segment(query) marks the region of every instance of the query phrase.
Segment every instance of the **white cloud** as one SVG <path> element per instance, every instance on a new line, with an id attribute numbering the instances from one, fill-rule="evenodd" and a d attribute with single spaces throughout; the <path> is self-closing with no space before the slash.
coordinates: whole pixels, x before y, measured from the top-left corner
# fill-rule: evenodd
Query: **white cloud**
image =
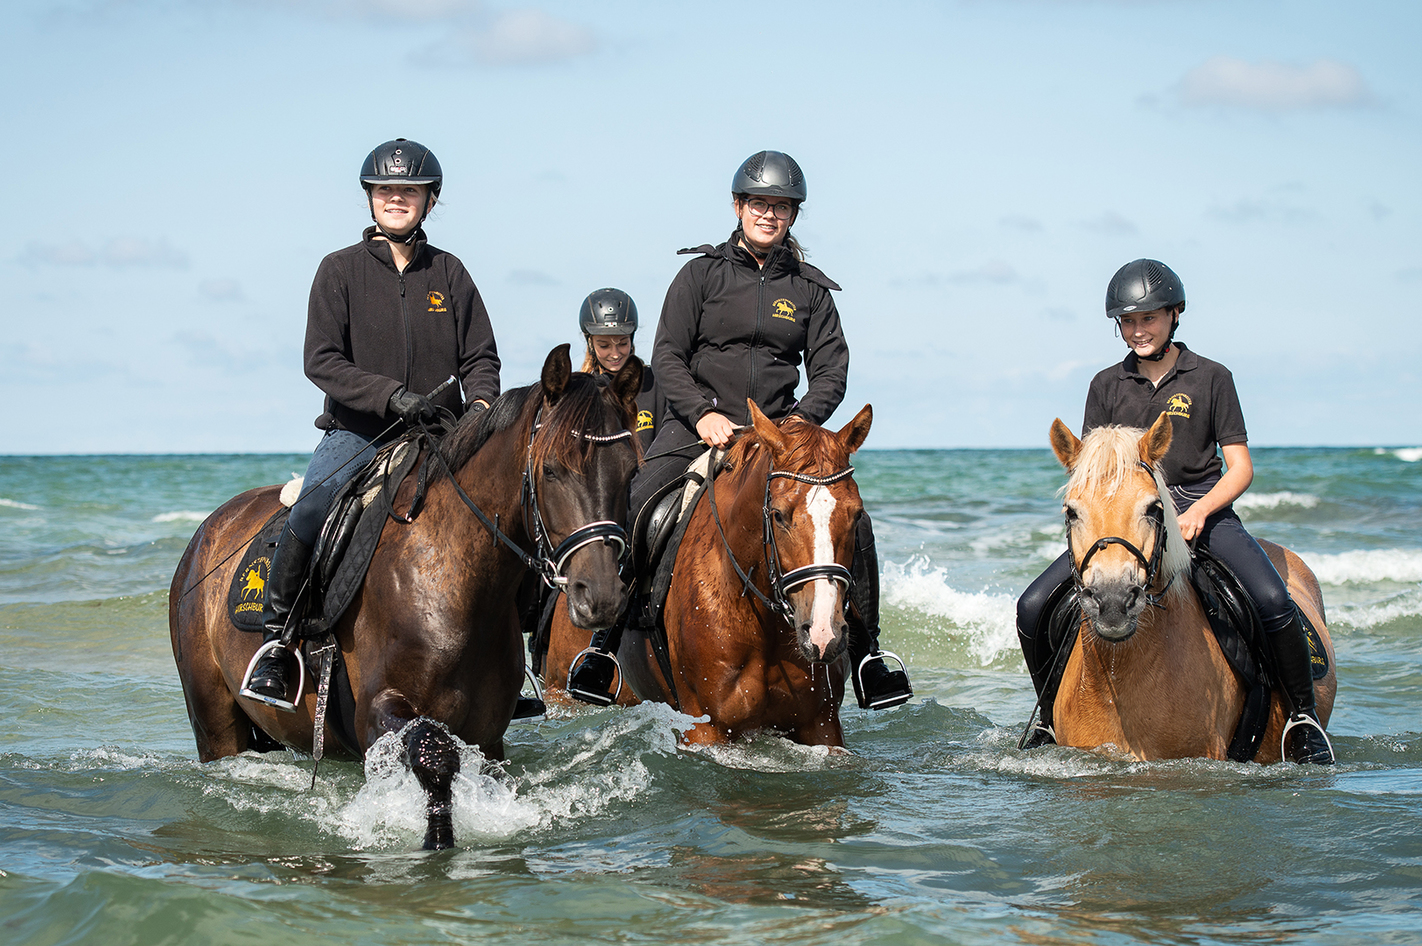
<path id="1" fill-rule="evenodd" d="M 1356 107 L 1370 104 L 1374 99 L 1359 73 L 1351 65 L 1328 59 L 1320 59 L 1306 66 L 1267 61 L 1253 63 L 1222 55 L 1211 59 L 1187 73 L 1181 81 L 1178 92 L 1181 103 L 1190 106 L 1228 106 L 1269 111 L 1331 107 Z"/>
<path id="2" fill-rule="evenodd" d="M 1138 230 L 1135 224 L 1118 213 L 1108 210 L 1099 216 L 1083 222 L 1082 226 L 1100 233 L 1116 236 L 1137 234 Z"/>
<path id="3" fill-rule="evenodd" d="M 1214 218 L 1231 223 L 1241 223 L 1264 222 L 1288 224 L 1298 224 L 1313 219 L 1316 215 L 1311 211 L 1270 199 L 1240 199 L 1231 205 L 1213 207 L 1208 212 Z"/>
<path id="4" fill-rule="evenodd" d="M 1037 219 L 1026 215 L 1013 214 L 1004 216 L 999 219 L 999 224 L 1005 227 L 1025 232 L 1037 232 L 1043 230 L 1043 224 Z"/>
<path id="5" fill-rule="evenodd" d="M 541 11 L 529 9 L 503 12 L 483 23 L 469 27 L 456 36 L 454 44 L 478 64 L 495 66 L 543 64 L 567 60 L 593 52 L 597 45 L 595 35 L 585 27 L 559 19 Z M 429 49 L 425 55 L 433 59 L 438 57 L 438 49 Z"/>
<path id="6" fill-rule="evenodd" d="M 983 283 L 1006 284 L 1018 282 L 1020 278 L 1014 267 L 1002 260 L 991 260 L 970 270 L 957 272 L 951 277 L 952 281 L 959 283 Z"/>
<path id="7" fill-rule="evenodd" d="M 198 289 L 201 295 L 213 301 L 228 301 L 239 302 L 245 300 L 245 296 L 239 283 L 233 279 L 206 279 L 199 283 Z"/>
<path id="8" fill-rule="evenodd" d="M 89 266 L 101 262 L 114 267 L 151 266 L 182 269 L 188 266 L 186 255 L 170 246 L 165 240 L 155 241 L 137 237 L 119 237 L 110 240 L 97 251 L 82 241 L 74 240 L 61 244 L 50 245 L 33 243 L 27 247 L 21 258 L 26 263 L 62 266 Z"/>

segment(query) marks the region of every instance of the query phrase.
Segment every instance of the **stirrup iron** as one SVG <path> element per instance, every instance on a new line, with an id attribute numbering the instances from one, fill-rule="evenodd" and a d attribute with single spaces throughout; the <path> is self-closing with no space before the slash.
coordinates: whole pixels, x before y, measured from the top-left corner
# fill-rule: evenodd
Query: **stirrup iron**
<path id="1" fill-rule="evenodd" d="M 895 653 L 885 650 L 880 651 L 866 655 L 859 663 L 855 669 L 855 674 L 859 692 L 864 693 L 863 668 L 873 660 L 883 662 L 883 658 L 893 658 L 899 665 L 900 671 L 907 679 L 907 670 L 906 665 L 902 658 Z M 906 703 L 912 696 L 912 689 L 910 684 L 909 692 L 905 694 L 897 694 L 875 700 L 869 702 L 868 709 L 873 710 L 888 708 Z"/>
<path id="2" fill-rule="evenodd" d="M 519 695 L 512 722 L 520 722 L 528 720 L 541 720 L 546 718 L 546 705 L 544 701 L 542 691 L 536 678 L 529 667 L 525 664 L 525 676 L 533 688 L 534 696 L 530 698 Z"/>
<path id="3" fill-rule="evenodd" d="M 306 667 L 301 646 L 295 647 L 293 651 L 298 664 L 298 689 L 294 701 L 287 701 L 256 693 L 250 689 L 251 678 L 260 659 L 268 652 L 285 646 L 280 639 L 274 639 L 261 645 L 251 659 L 242 679 L 239 695 L 257 702 L 264 703 L 284 712 L 293 713 L 297 711 L 297 705 L 302 701 L 306 676 Z"/>
<path id="4" fill-rule="evenodd" d="M 1321 734 L 1328 749 L 1331 764 L 1336 764 L 1336 754 L 1328 736 L 1322 725 L 1307 713 L 1296 713 L 1289 717 L 1285 723 L 1281 735 L 1281 760 L 1288 761 L 1289 757 L 1287 750 L 1288 736 L 1291 730 L 1297 727 L 1306 726 L 1313 727 Z"/>
<path id="5" fill-rule="evenodd" d="M 569 667 L 566 691 L 585 702 L 601 706 L 612 705 L 620 695 L 622 687 L 622 670 L 614 654 L 589 646 L 575 655 Z M 615 667 L 617 686 L 610 699 L 606 693 L 594 693 L 572 687 L 572 679 L 575 671 L 589 655 L 598 655 L 609 658 Z"/>

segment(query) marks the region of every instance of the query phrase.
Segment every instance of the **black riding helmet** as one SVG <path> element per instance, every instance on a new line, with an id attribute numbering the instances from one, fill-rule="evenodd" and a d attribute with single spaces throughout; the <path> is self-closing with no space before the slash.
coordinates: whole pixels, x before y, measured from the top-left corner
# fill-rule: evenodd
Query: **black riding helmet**
<path id="1" fill-rule="evenodd" d="M 806 187 L 803 174 L 798 164 L 789 155 L 776 151 L 761 151 L 748 158 L 738 169 L 733 179 L 731 193 L 737 196 L 744 195 L 788 198 L 798 203 L 806 200 Z"/>
<path id="2" fill-rule="evenodd" d="M 1175 272 L 1157 260 L 1142 258 L 1122 266 L 1111 279 L 1107 289 L 1105 304 L 1108 317 L 1114 321 L 1123 315 L 1148 312 L 1168 308 L 1174 309 L 1170 334 L 1165 345 L 1153 355 L 1146 356 L 1147 360 L 1158 361 L 1167 354 L 1179 323 L 1179 314 L 1185 310 L 1186 300 L 1183 283 Z"/>
<path id="3" fill-rule="evenodd" d="M 420 217 L 421 225 L 429 213 L 433 200 L 439 196 L 442 185 L 442 170 L 437 159 L 429 149 L 418 143 L 402 137 L 378 145 L 365 159 L 360 174 L 360 180 L 367 193 L 369 199 L 373 185 L 383 183 L 424 184 L 429 186 L 429 195 Z M 406 243 L 413 242 L 418 226 L 403 238 L 393 236 L 382 229 L 381 233 L 391 240 Z M 371 206 L 372 220 L 375 215 Z"/>
<path id="4" fill-rule="evenodd" d="M 638 325 L 637 309 L 633 300 L 626 292 L 613 288 L 603 288 L 590 293 L 582 304 L 579 317 L 580 325 L 585 336 L 598 335 L 634 335 Z"/>

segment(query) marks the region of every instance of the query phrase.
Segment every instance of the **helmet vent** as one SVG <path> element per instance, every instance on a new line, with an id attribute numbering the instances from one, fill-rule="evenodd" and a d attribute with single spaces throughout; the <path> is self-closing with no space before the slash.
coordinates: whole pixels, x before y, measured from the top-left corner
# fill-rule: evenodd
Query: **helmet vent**
<path id="1" fill-rule="evenodd" d="M 743 169 L 747 177 L 757 181 L 763 180 L 763 172 L 765 161 L 766 152 L 762 151 L 753 156 L 746 161 Z"/>

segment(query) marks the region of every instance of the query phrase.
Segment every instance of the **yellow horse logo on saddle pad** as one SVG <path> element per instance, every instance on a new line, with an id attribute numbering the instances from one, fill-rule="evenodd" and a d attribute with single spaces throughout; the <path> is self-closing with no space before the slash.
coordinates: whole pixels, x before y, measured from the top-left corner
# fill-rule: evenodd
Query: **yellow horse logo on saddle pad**
<path id="1" fill-rule="evenodd" d="M 252 561 L 243 575 L 240 591 L 241 602 L 234 608 L 238 612 L 258 612 L 262 611 L 264 595 L 270 566 L 270 557 L 262 556 Z"/>
<path id="2" fill-rule="evenodd" d="M 773 304 L 772 317 L 784 319 L 791 321 L 796 321 L 795 317 L 796 307 L 790 300 L 783 298 L 774 300 Z"/>
<path id="3" fill-rule="evenodd" d="M 1192 401 L 1190 397 L 1183 393 L 1176 393 L 1169 398 L 1167 404 L 1167 413 L 1172 416 L 1180 416 L 1187 419 L 1190 417 L 1190 410 L 1192 406 Z"/>

